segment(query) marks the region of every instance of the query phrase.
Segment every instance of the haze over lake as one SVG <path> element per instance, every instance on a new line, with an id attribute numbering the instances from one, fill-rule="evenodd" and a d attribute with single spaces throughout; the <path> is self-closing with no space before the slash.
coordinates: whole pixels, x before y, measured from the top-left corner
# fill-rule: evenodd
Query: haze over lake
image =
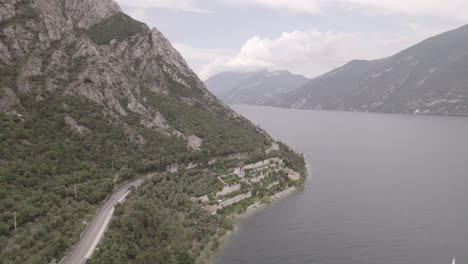
<path id="1" fill-rule="evenodd" d="M 246 219 L 219 253 L 218 263 L 226 264 L 249 263 L 270 264 L 438 264 L 451 263 L 455 256 L 458 263 L 468 263 L 468 194 L 467 190 L 468 176 L 468 117 L 370 114 L 364 113 L 290 110 L 266 107 L 234 106 L 235 110 L 262 127 L 272 136 L 295 146 L 306 155 L 310 166 L 309 177 L 305 190 L 282 200 Z"/>

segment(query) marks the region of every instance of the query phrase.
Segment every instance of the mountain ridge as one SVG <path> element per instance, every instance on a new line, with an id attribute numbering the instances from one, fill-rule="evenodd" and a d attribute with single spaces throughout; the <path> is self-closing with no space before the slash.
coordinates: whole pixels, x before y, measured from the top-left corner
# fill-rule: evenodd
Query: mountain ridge
<path id="1" fill-rule="evenodd" d="M 240 73 L 230 72 L 223 72 L 212 77 L 205 81 L 208 88 L 217 96 L 223 100 L 226 104 L 240 104 L 265 105 L 269 102 L 274 101 L 279 98 L 308 81 L 307 77 L 297 74 L 293 74 L 287 71 L 281 70 L 271 71 L 263 70 L 265 71 Z"/>
<path id="2" fill-rule="evenodd" d="M 208 192 L 217 187 L 216 178 L 207 173 L 207 167 L 236 164 L 237 160 L 227 160 L 241 153 L 250 157 L 271 145 L 271 138 L 263 131 L 233 111 L 208 91 L 202 82 L 168 40 L 156 28 L 152 29 L 124 14 L 113 0 L 7 0 L 0 3 L 0 115 L 0 260 L 9 263 L 56 263 L 73 246 L 101 203 L 115 188 L 149 172 L 164 173 L 170 165 L 179 164 L 199 166 L 189 175 L 181 173 L 177 183 L 168 177 L 166 183 L 171 183 L 164 191 L 169 193 L 161 203 L 152 205 L 152 213 L 166 206 L 172 214 L 158 218 L 188 217 L 188 211 L 178 210 L 169 205 L 187 202 L 186 196 L 199 192 Z M 169 256 L 180 253 L 185 256 L 196 257 L 204 243 L 197 243 L 194 248 L 173 246 L 164 250 Z M 208 214 L 201 209 L 191 213 L 191 217 L 206 218 Z M 209 219 L 209 228 L 217 228 L 218 219 Z M 201 240 L 211 232 L 199 235 Z M 170 226 L 172 221 L 161 219 Z"/>
<path id="3" fill-rule="evenodd" d="M 279 103 L 272 101 L 272 105 L 289 108 L 359 111 L 395 113 L 414 113 L 468 115 L 468 100 L 467 73 L 468 49 L 462 44 L 468 42 L 468 25 L 467 25 L 427 39 L 394 55 L 386 58 L 368 61 L 356 60 L 316 78 L 282 98 Z"/>

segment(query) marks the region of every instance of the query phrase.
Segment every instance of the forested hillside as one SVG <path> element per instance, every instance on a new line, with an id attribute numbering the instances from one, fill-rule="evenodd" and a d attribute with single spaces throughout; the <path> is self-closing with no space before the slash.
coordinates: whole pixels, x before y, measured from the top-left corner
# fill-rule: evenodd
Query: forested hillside
<path id="1" fill-rule="evenodd" d="M 157 29 L 152 29 L 122 13 L 119 7 L 111 0 L 8 0 L 0 3 L 0 251 L 0 263 L 51 263 L 60 261 L 68 249 L 76 243 L 80 234 L 103 200 L 117 187 L 148 172 L 165 171 L 170 164 L 197 164 L 203 169 L 212 159 L 238 153 L 252 153 L 261 152 L 272 143 L 267 135 L 217 100 L 190 69 L 180 55 Z M 177 212 L 178 205 L 172 197 L 161 196 L 159 202 L 164 204 L 165 213 L 182 223 Z M 210 183 L 214 180 L 207 175 L 202 175 L 199 182 Z M 196 216 L 204 219 L 211 216 L 204 212 Z M 184 259 L 187 253 L 180 251 L 180 257 Z M 210 218 L 207 224 L 218 221 Z"/>
<path id="2" fill-rule="evenodd" d="M 189 200 L 189 196 L 200 196 L 207 193 L 215 193 L 223 188 L 217 177 L 228 169 L 239 163 L 244 164 L 257 162 L 267 158 L 280 158 L 284 160 L 286 166 L 301 173 L 304 180 L 306 173 L 304 158 L 288 150 L 287 146 L 280 144 L 279 150 L 267 154 L 261 151 L 255 152 L 241 160 L 234 157 L 227 157 L 219 159 L 210 165 L 200 169 L 183 170 L 173 173 L 166 173 L 158 174 L 130 195 L 128 202 L 117 207 L 115 217 L 99 249 L 88 263 L 94 264 L 105 263 L 109 264 L 128 263 L 167 263 L 188 264 L 193 263 L 204 264 L 217 249 L 223 236 L 233 228 L 233 221 L 231 216 L 245 212 L 249 206 L 258 201 L 269 201 L 269 197 L 291 186 L 301 186 L 305 181 L 282 181 L 280 171 L 275 173 L 275 180 L 281 181 L 274 189 L 258 183 L 250 186 L 244 184 L 240 192 L 234 192 L 230 196 L 251 191 L 253 196 L 225 208 L 210 216 L 204 208 Z"/>

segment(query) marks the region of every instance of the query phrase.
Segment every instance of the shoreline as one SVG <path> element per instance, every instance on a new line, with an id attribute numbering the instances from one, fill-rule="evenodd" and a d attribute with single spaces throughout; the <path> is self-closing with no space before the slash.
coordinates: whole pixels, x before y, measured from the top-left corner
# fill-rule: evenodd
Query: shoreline
<path id="1" fill-rule="evenodd" d="M 281 199 L 281 198 L 285 198 L 301 189 L 302 188 L 294 187 L 290 187 L 270 197 L 270 201 L 268 203 L 264 203 L 258 202 L 248 207 L 246 211 L 240 214 L 238 214 L 231 216 L 233 221 L 235 225 L 239 222 L 248 217 L 252 215 L 258 211 L 265 208 L 272 203 Z M 233 231 L 228 232 L 229 233 Z M 234 230 L 235 232 L 235 227 Z"/>
<path id="2" fill-rule="evenodd" d="M 312 169 L 311 165 L 304 156 L 305 165 L 304 178 L 304 182 L 299 186 L 294 186 L 287 188 L 276 194 L 272 195 L 267 203 L 263 203 L 259 201 L 249 206 L 243 213 L 226 216 L 232 220 L 233 224 L 233 229 L 226 232 L 221 236 L 219 238 L 217 234 L 211 237 L 209 241 L 201 252 L 197 259 L 195 260 L 195 264 L 217 264 L 217 260 L 220 252 L 225 245 L 228 240 L 232 238 L 233 234 L 237 231 L 241 222 L 247 218 L 264 209 L 273 202 L 278 201 L 287 197 L 297 192 L 305 189 Z"/>
<path id="3" fill-rule="evenodd" d="M 215 250 L 205 253 L 209 255 L 207 264 L 215 264 L 219 253 L 222 248 L 225 244 L 232 236 L 238 229 L 239 226 L 242 221 L 253 215 L 261 210 L 266 208 L 272 203 L 288 197 L 289 196 L 303 189 L 305 187 L 303 186 L 298 187 L 294 186 L 286 189 L 270 197 L 270 201 L 268 203 L 264 203 L 258 202 L 248 207 L 246 211 L 240 214 L 237 214 L 230 216 L 233 222 L 234 227 L 233 230 L 229 230 L 226 234 L 219 238 L 219 245 Z"/>
<path id="4" fill-rule="evenodd" d="M 412 112 L 380 112 L 376 111 L 354 110 L 349 110 L 327 109 L 310 109 L 294 108 L 278 106 L 267 106 L 269 105 L 263 106 L 243 104 L 229 104 L 230 107 L 237 107 L 235 106 L 244 107 L 262 107 L 282 109 L 289 110 L 306 111 L 323 112 L 335 112 L 354 113 L 377 114 L 392 115 L 415 116 L 423 116 L 432 117 L 430 116 L 439 117 L 461 117 L 468 118 L 468 113 L 446 113 L 424 112 L 416 112 L 418 113 Z"/>

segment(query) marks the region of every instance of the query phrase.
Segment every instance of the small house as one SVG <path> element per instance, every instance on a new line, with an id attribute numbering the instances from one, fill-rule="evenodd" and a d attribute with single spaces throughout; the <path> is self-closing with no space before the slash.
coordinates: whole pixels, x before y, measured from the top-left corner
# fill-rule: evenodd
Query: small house
<path id="1" fill-rule="evenodd" d="M 285 171 L 287 175 L 287 178 L 294 181 L 300 180 L 301 176 L 300 173 L 290 169 L 286 169 Z"/>

